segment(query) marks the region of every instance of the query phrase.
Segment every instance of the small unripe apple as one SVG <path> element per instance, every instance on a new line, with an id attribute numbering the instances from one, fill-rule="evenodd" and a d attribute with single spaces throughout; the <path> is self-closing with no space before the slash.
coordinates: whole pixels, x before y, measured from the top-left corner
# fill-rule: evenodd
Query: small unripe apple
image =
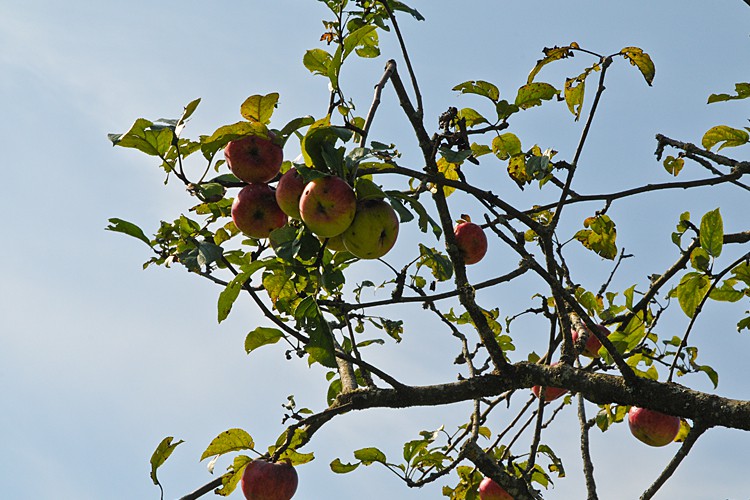
<path id="1" fill-rule="evenodd" d="M 241 189 L 234 200 L 231 209 L 231 216 L 238 229 L 247 235 L 256 238 L 267 238 L 272 231 L 285 225 L 287 221 L 287 217 L 277 204 L 274 192 L 267 184 L 259 183 L 252 183 Z"/>
<path id="2" fill-rule="evenodd" d="M 489 477 L 485 477 L 481 482 L 478 489 L 480 500 L 514 500 L 510 494 L 496 482 Z"/>
<path id="3" fill-rule="evenodd" d="M 257 136 L 248 136 L 228 142 L 224 150 L 224 154 L 227 164 L 234 175 L 243 181 L 249 183 L 260 183 L 267 182 L 274 178 L 278 173 L 283 160 L 283 149 L 269 139 Z"/>
<path id="4" fill-rule="evenodd" d="M 593 358 L 599 357 L 598 352 L 602 345 L 599 339 L 584 326 L 588 332 L 588 336 L 585 345 L 581 354 Z M 571 327 L 571 334 L 573 342 L 576 343 L 579 337 L 579 332 L 575 327 Z M 596 325 L 598 330 L 605 336 L 609 336 L 611 332 L 603 325 Z"/>
<path id="5" fill-rule="evenodd" d="M 296 219 L 300 219 L 299 202 L 305 187 L 305 183 L 301 176 L 293 166 L 282 175 L 277 184 L 275 193 L 277 202 L 282 211 L 288 216 Z"/>
<path id="6" fill-rule="evenodd" d="M 323 238 L 319 237 L 320 242 L 326 241 L 326 248 L 330 250 L 335 252 L 340 251 L 345 251 L 347 250 L 343 240 L 343 232 L 342 234 L 329 238 Z"/>
<path id="7" fill-rule="evenodd" d="M 285 462 L 272 463 L 262 460 L 254 460 L 246 466 L 241 479 L 241 488 L 246 500 L 290 500 L 295 494 L 298 484 L 298 476 L 293 466 Z"/>
<path id="8" fill-rule="evenodd" d="M 664 414 L 657 411 L 633 406 L 629 409 L 628 420 L 630 431 L 636 438 L 650 446 L 661 447 L 673 442 L 679 431 L 681 422 L 679 417 Z"/>
<path id="9" fill-rule="evenodd" d="M 366 199 L 358 203 L 354 219 L 350 225 L 342 235 L 344 245 L 349 252 L 362 259 L 377 259 L 388 253 L 395 243 L 399 232 L 399 219 L 393 208 L 383 199 Z"/>
<path id="10" fill-rule="evenodd" d="M 356 209 L 356 196 L 354 191 L 347 182 L 337 176 L 326 176 L 312 180 L 306 185 L 299 202 L 300 217 L 311 231 L 319 236 L 330 238 L 343 233 L 349 226 L 354 218 Z"/>
<path id="11" fill-rule="evenodd" d="M 481 226 L 469 221 L 458 222 L 454 230 L 456 242 L 466 265 L 474 264 L 480 261 L 485 256 L 488 246 L 487 238 Z"/>

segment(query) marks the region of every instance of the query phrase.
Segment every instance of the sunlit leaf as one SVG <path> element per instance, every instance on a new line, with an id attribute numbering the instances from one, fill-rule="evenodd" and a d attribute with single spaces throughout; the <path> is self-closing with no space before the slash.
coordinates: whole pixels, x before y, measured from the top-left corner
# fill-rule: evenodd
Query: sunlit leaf
<path id="1" fill-rule="evenodd" d="M 514 101 L 515 105 L 522 109 L 526 109 L 543 104 L 541 100 L 550 100 L 560 93 L 553 85 L 540 82 L 535 82 L 533 83 L 527 84 L 519 88 L 518 93 Z"/>
<path id="2" fill-rule="evenodd" d="M 616 239 L 616 230 L 615 223 L 606 215 L 598 215 L 584 220 L 584 227 L 588 228 L 577 232 L 573 237 L 580 242 L 587 248 L 595 252 L 602 257 L 611 260 L 615 258 L 617 254 Z"/>
<path id="3" fill-rule="evenodd" d="M 350 472 L 358 468 L 360 464 L 359 462 L 351 464 L 346 464 L 341 462 L 338 457 L 329 464 L 331 469 L 334 473 L 343 474 Z"/>
<path id="4" fill-rule="evenodd" d="M 495 85 L 489 82 L 481 80 L 476 80 L 474 81 L 468 81 L 460 84 L 453 87 L 452 90 L 459 91 L 464 94 L 474 94 L 486 97 L 497 103 L 499 96 L 499 90 Z"/>
<path id="5" fill-rule="evenodd" d="M 545 57 L 537 61 L 537 63 L 528 76 L 527 83 L 532 83 L 535 77 L 542 68 L 544 66 L 554 61 L 575 56 L 570 46 L 557 47 L 556 46 L 551 48 L 545 48 L 544 51 Z M 577 44 L 575 44 L 576 48 Z"/>
<path id="6" fill-rule="evenodd" d="M 386 458 L 385 454 L 378 449 L 373 447 L 356 450 L 354 453 L 355 458 L 361 461 L 363 465 L 369 465 L 376 462 L 386 464 Z"/>
<path id="7" fill-rule="evenodd" d="M 507 132 L 494 137 L 492 143 L 492 151 L 500 160 L 505 160 L 512 156 L 520 154 L 522 146 L 519 138 L 514 133 Z"/>
<path id="8" fill-rule="evenodd" d="M 217 455 L 222 455 L 230 452 L 244 450 L 249 450 L 254 448 L 254 442 L 252 438 L 244 429 L 234 428 L 223 432 L 213 439 L 201 456 L 200 460 Z"/>
<path id="9" fill-rule="evenodd" d="M 117 218 L 111 218 L 107 220 L 111 223 L 104 229 L 109 231 L 118 232 L 129 235 L 138 239 L 151 246 L 149 239 L 145 235 L 143 231 L 136 225 L 127 221 Z"/>
<path id="10" fill-rule="evenodd" d="M 696 272 L 690 272 L 685 275 L 673 292 L 677 297 L 680 305 L 683 311 L 687 316 L 692 318 L 698 306 L 703 299 L 709 288 L 711 283 L 709 278 L 705 274 Z"/>
<path id="11" fill-rule="evenodd" d="M 170 436 L 162 440 L 153 453 L 150 460 L 151 468 L 150 477 L 155 485 L 160 485 L 160 484 L 157 478 L 157 470 L 169 457 L 178 445 L 184 442 L 183 439 L 173 443 L 174 437 Z"/>
<path id="12" fill-rule="evenodd" d="M 700 245 L 707 253 L 713 257 L 719 257 L 722 251 L 724 234 L 723 223 L 719 208 L 718 208 L 707 213 L 702 217 L 700 225 Z"/>
<path id="13" fill-rule="evenodd" d="M 247 98 L 242 104 L 240 110 L 243 117 L 250 121 L 258 122 L 264 124 L 268 124 L 277 104 L 279 98 L 279 94 L 274 92 L 266 95 L 254 95 Z"/>
<path id="14" fill-rule="evenodd" d="M 259 347 L 276 343 L 283 337 L 283 333 L 279 329 L 264 327 L 258 327 L 247 334 L 245 341 L 245 350 L 248 354 Z"/>
<path id="15" fill-rule="evenodd" d="M 638 67 L 645 79 L 648 85 L 652 85 L 653 80 L 655 76 L 655 66 L 649 55 L 641 49 L 637 47 L 625 47 L 619 52 L 622 54 L 629 60 L 631 64 Z"/>
<path id="16" fill-rule="evenodd" d="M 332 55 L 323 49 L 316 48 L 316 49 L 307 50 L 303 58 L 303 64 L 311 73 L 327 76 L 330 64 L 332 59 Z"/>
<path id="17" fill-rule="evenodd" d="M 684 166 L 684 158 L 676 158 L 670 155 L 666 157 L 663 163 L 665 170 L 676 177 L 680 172 Z"/>
<path id="18" fill-rule="evenodd" d="M 722 94 L 711 94 L 708 99 L 708 104 L 712 103 L 725 101 L 732 100 L 745 99 L 750 97 L 750 83 L 736 83 L 735 86 L 736 95 Z"/>
<path id="19" fill-rule="evenodd" d="M 569 110 L 575 117 L 576 122 L 580 118 L 583 107 L 583 102 L 585 90 L 585 81 L 576 79 L 567 79 L 564 88 L 564 98 Z"/>
<path id="20" fill-rule="evenodd" d="M 711 150 L 715 145 L 720 144 L 718 150 L 728 147 L 734 147 L 743 145 L 750 142 L 750 136 L 747 131 L 723 125 L 719 125 L 711 128 L 704 135 L 701 142 L 704 148 Z"/>

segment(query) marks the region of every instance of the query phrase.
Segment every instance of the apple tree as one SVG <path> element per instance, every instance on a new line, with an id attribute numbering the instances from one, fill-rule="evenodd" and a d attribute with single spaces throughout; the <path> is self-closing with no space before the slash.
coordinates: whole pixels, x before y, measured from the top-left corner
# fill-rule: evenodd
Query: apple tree
<path id="1" fill-rule="evenodd" d="M 627 421 L 635 437 L 650 446 L 675 446 L 674 456 L 641 497 L 650 499 L 686 457 L 700 436 L 715 426 L 750 431 L 750 403 L 692 389 L 691 380 L 706 376 L 718 388 L 718 370 L 703 363 L 691 334 L 700 316 L 719 302 L 737 303 L 736 323 L 741 335 L 750 329 L 750 228 L 726 231 L 722 216 L 744 208 L 725 204 L 703 214 L 683 212 L 661 251 L 673 260 L 658 273 L 648 268 L 649 255 L 629 255 L 618 235 L 617 205 L 633 199 L 654 206 L 653 217 L 660 216 L 654 193 L 727 187 L 747 192 L 750 164 L 729 153 L 750 141 L 749 128 L 720 124 L 700 133 L 700 144 L 658 134 L 654 141 L 656 156 L 673 180 L 637 179 L 638 186 L 589 195 L 578 188 L 592 166 L 581 160 L 599 109 L 605 105 L 605 83 L 612 65 L 633 66 L 632 76 L 651 86 L 656 66 L 647 52 L 633 45 L 609 54 L 575 43 L 543 49 L 523 85 L 503 99 L 497 83 L 479 80 L 449 82 L 467 108 L 444 106 L 437 116 L 428 115 L 399 20 L 406 16 L 422 21 L 419 11 L 397 0 L 320 0 L 328 10 L 320 40 L 301 57 L 305 68 L 328 83 L 329 94 L 321 95 L 320 116 L 300 116 L 284 124 L 273 119 L 281 100 L 279 93 L 250 95 L 239 107 L 242 119 L 191 138 L 184 132 L 201 99 L 190 102 L 176 119 L 138 119 L 126 132 L 109 136 L 115 146 L 139 149 L 189 193 L 185 213 L 162 223 L 151 237 L 134 223 L 113 217 L 107 229 L 139 238 L 154 253 L 144 266 L 160 265 L 183 269 L 217 285 L 219 323 L 236 307 L 256 307 L 266 321 L 252 326 L 245 340 L 246 352 L 261 357 L 268 344 L 286 344 L 286 362 L 304 362 L 328 384 L 313 408 L 300 408 L 292 398 L 277 441 L 256 444 L 251 429 L 228 429 L 209 443 L 200 460 L 233 454 L 229 471 L 182 498 L 193 499 L 211 492 L 226 496 L 260 461 L 301 466 L 314 458 L 317 431 L 353 409 L 428 407 L 439 414 L 447 405 L 465 401 L 469 410 L 462 425 L 436 430 L 417 429 L 397 459 L 373 445 L 332 461 L 331 472 L 344 474 L 373 463 L 391 469 L 409 488 L 443 484 L 442 494 L 449 499 L 542 498 L 552 481 L 563 480 L 565 457 L 545 442 L 553 420 L 564 412 L 577 413 L 587 498 L 598 498 L 588 435 Z M 419 334 L 419 317 L 431 316 L 454 341 L 454 363 L 440 368 L 445 377 L 429 385 L 409 384 L 409 366 L 396 373 L 378 366 L 372 351 L 398 349 L 401 338 Z M 514 132 L 514 120 L 540 106 L 564 106 L 584 128 L 569 157 Z M 345 67 L 358 58 L 382 65 L 380 38 L 393 36 L 401 51 L 386 61 L 371 102 L 355 103 L 348 94 Z M 373 122 L 405 120 L 413 133 L 394 144 L 370 135 Z M 544 350 L 517 349 L 520 319 L 534 325 Z M 510 289 L 524 280 L 536 291 L 507 307 L 492 291 Z M 613 289 L 613 279 L 623 263 L 640 259 L 643 275 L 632 274 L 628 288 Z M 156 472 L 180 442 L 168 436 L 152 456 L 152 479 L 161 489 Z M 708 104 L 750 98 L 750 83 L 737 83 L 735 93 L 710 95 Z M 545 69 L 564 60 L 573 71 L 564 81 L 544 81 Z M 399 102 L 401 115 L 378 114 L 382 100 Z M 659 328 L 668 317 L 685 325 L 680 333 Z M 525 190 L 528 205 L 509 201 L 511 190 Z M 483 267 L 492 277 L 473 281 L 471 269 Z M 493 171 L 492 184 L 477 181 L 481 172 Z M 294 488 L 286 488 L 274 498 L 292 498 Z M 405 160 L 404 150 L 418 151 L 418 160 Z M 499 249 L 515 258 L 498 259 Z M 699 172 L 685 181 L 683 171 Z"/>

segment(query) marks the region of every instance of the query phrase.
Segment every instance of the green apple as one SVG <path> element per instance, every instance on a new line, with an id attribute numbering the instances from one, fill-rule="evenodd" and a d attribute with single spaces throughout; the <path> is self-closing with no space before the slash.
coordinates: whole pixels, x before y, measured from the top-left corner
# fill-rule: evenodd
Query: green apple
<path id="1" fill-rule="evenodd" d="M 342 235 L 344 245 L 349 252 L 362 259 L 377 259 L 388 253 L 395 243 L 399 232 L 399 219 L 394 209 L 383 199 L 370 198 L 360 201 L 357 205 L 355 217 L 351 224 Z"/>
<path id="2" fill-rule="evenodd" d="M 628 420 L 630 431 L 636 438 L 650 446 L 661 447 L 673 442 L 679 431 L 681 422 L 679 417 L 664 414 L 654 410 L 632 406 L 628 413 Z"/>
<path id="3" fill-rule="evenodd" d="M 331 238 L 344 232 L 352 222 L 354 218 L 357 204 L 355 192 L 347 182 L 337 176 L 325 176 L 310 181 L 305 187 L 299 202 L 300 217 L 310 230 L 316 235 L 327 238 Z"/>
<path id="4" fill-rule="evenodd" d="M 480 500 L 514 500 L 510 494 L 496 482 L 489 477 L 485 477 L 481 482 L 478 489 Z"/>
<path id="5" fill-rule="evenodd" d="M 231 216 L 238 229 L 247 235 L 256 238 L 265 238 L 269 236 L 270 232 L 285 225 L 287 221 L 287 217 L 277 204 L 274 192 L 266 183 L 251 183 L 241 189 L 233 201 L 231 209 Z"/>
<path id="6" fill-rule="evenodd" d="M 247 500 L 290 500 L 295 494 L 298 484 L 298 478 L 297 473 L 293 466 L 286 462 L 271 463 L 263 460 L 255 459 L 246 466 L 241 479 L 241 490 Z"/>
<path id="7" fill-rule="evenodd" d="M 243 181 L 249 183 L 261 183 L 270 181 L 278 174 L 283 160 L 283 149 L 271 140 L 258 136 L 248 136 L 228 142 L 224 150 L 224 154 L 227 164 L 234 175 Z"/>

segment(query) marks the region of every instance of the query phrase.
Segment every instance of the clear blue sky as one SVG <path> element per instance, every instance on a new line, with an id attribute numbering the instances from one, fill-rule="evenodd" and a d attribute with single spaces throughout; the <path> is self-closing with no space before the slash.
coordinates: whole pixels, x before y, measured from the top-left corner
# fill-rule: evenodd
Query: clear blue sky
<path id="1" fill-rule="evenodd" d="M 131 151 L 112 148 L 105 134 L 125 131 L 136 118 L 176 117 L 194 97 L 204 98 L 186 132 L 194 137 L 239 119 L 238 106 L 248 95 L 278 91 L 282 96 L 276 124 L 306 113 L 321 117 L 327 102 L 325 82 L 301 66 L 303 51 L 320 46 L 324 5 L 313 0 L 112 2 L 5 0 L 0 7 L 0 144 L 3 167 L 3 270 L 0 288 L 0 497 L 12 500 L 42 499 L 121 500 L 159 498 L 148 476 L 150 453 L 165 435 L 185 440 L 159 473 L 169 498 L 176 498 L 211 479 L 198 458 L 210 439 L 229 427 L 245 427 L 258 443 L 269 444 L 281 431 L 282 404 L 291 393 L 301 405 L 321 410 L 326 387 L 319 370 L 298 361 L 283 362 L 283 347 L 270 347 L 246 357 L 242 348 L 245 333 L 262 322 L 250 304 L 237 305 L 227 322 L 216 324 L 217 287 L 177 268 L 140 270 L 148 249 L 135 240 L 103 230 L 109 217 L 122 217 L 153 232 L 159 220 L 176 218 L 192 202 L 178 184 L 162 185 L 163 176 L 151 159 Z M 582 162 L 589 193 L 669 179 L 653 156 L 656 132 L 695 143 L 711 125 L 746 125 L 747 103 L 705 105 L 709 93 L 732 91 L 734 83 L 748 80 L 750 8 L 741 0 L 632 2 L 512 0 L 501 2 L 412 0 L 428 21 L 420 23 L 404 18 L 402 24 L 425 95 L 427 116 L 435 117 L 449 106 L 479 106 L 467 96 L 458 97 L 449 89 L 464 80 L 483 79 L 496 83 L 507 98 L 512 98 L 545 47 L 577 41 L 583 47 L 606 54 L 634 44 L 649 52 L 657 65 L 654 86 L 649 89 L 638 72 L 619 60 L 611 71 L 600 115 Z M 469 412 L 463 406 L 437 414 L 421 408 L 405 412 L 380 411 L 343 416 L 317 435 L 310 448 L 318 459 L 300 468 L 299 499 L 439 499 L 442 484 L 410 491 L 389 473 L 374 466 L 345 476 L 332 475 L 327 464 L 336 457 L 348 462 L 354 449 L 376 444 L 396 459 L 401 444 L 423 430 L 457 422 Z M 667 237 L 682 210 L 691 210 L 696 217 L 722 203 L 727 231 L 746 230 L 747 193 L 734 190 L 718 195 L 657 195 L 614 209 L 621 239 L 640 259 L 624 269 L 615 285 L 624 288 L 675 259 Z M 665 499 L 747 498 L 750 487 L 742 457 L 750 447 L 749 435 L 718 429 L 701 438 L 691 456 L 660 494 Z M 605 434 L 591 435 L 602 499 L 634 499 L 646 488 L 677 447 L 646 449 L 619 426 Z M 715 307 L 694 334 L 705 361 L 721 371 L 720 393 L 749 400 L 748 336 L 735 333 L 738 308 Z M 438 366 L 456 354 L 414 327 L 399 348 L 383 348 L 378 360 L 411 383 L 436 383 L 453 379 Z M 510 128 L 527 144 L 555 148 L 568 159 L 581 130 L 561 104 L 523 114 Z M 581 498 L 582 489 L 575 418 L 570 408 L 549 434 L 569 473 L 545 498 Z M 399 144 L 405 163 L 419 169 L 415 148 L 389 88 L 371 138 Z M 398 56 L 394 42 L 383 37 L 384 58 L 355 65 L 343 78 L 349 95 L 366 107 L 386 58 Z M 508 315 L 520 311 L 534 290 L 499 289 L 482 295 Z M 588 62 L 579 57 L 544 71 L 539 78 L 557 85 Z M 610 264 L 595 260 L 593 276 L 578 274 L 584 285 L 596 287 L 608 273 Z M 533 187 L 521 195 L 509 190 L 507 196 L 525 205 L 538 193 Z M 682 382 L 705 391 L 711 386 L 698 375 Z M 684 331 L 686 319 L 677 314 L 663 325 Z M 518 344 L 539 350 L 546 333 Z M 478 266 L 470 277 L 477 281 L 495 269 Z M 581 211 L 581 219 L 602 207 L 590 205 Z M 663 220 L 651 223 L 655 206 Z M 409 235 L 396 248 L 406 250 Z"/>

